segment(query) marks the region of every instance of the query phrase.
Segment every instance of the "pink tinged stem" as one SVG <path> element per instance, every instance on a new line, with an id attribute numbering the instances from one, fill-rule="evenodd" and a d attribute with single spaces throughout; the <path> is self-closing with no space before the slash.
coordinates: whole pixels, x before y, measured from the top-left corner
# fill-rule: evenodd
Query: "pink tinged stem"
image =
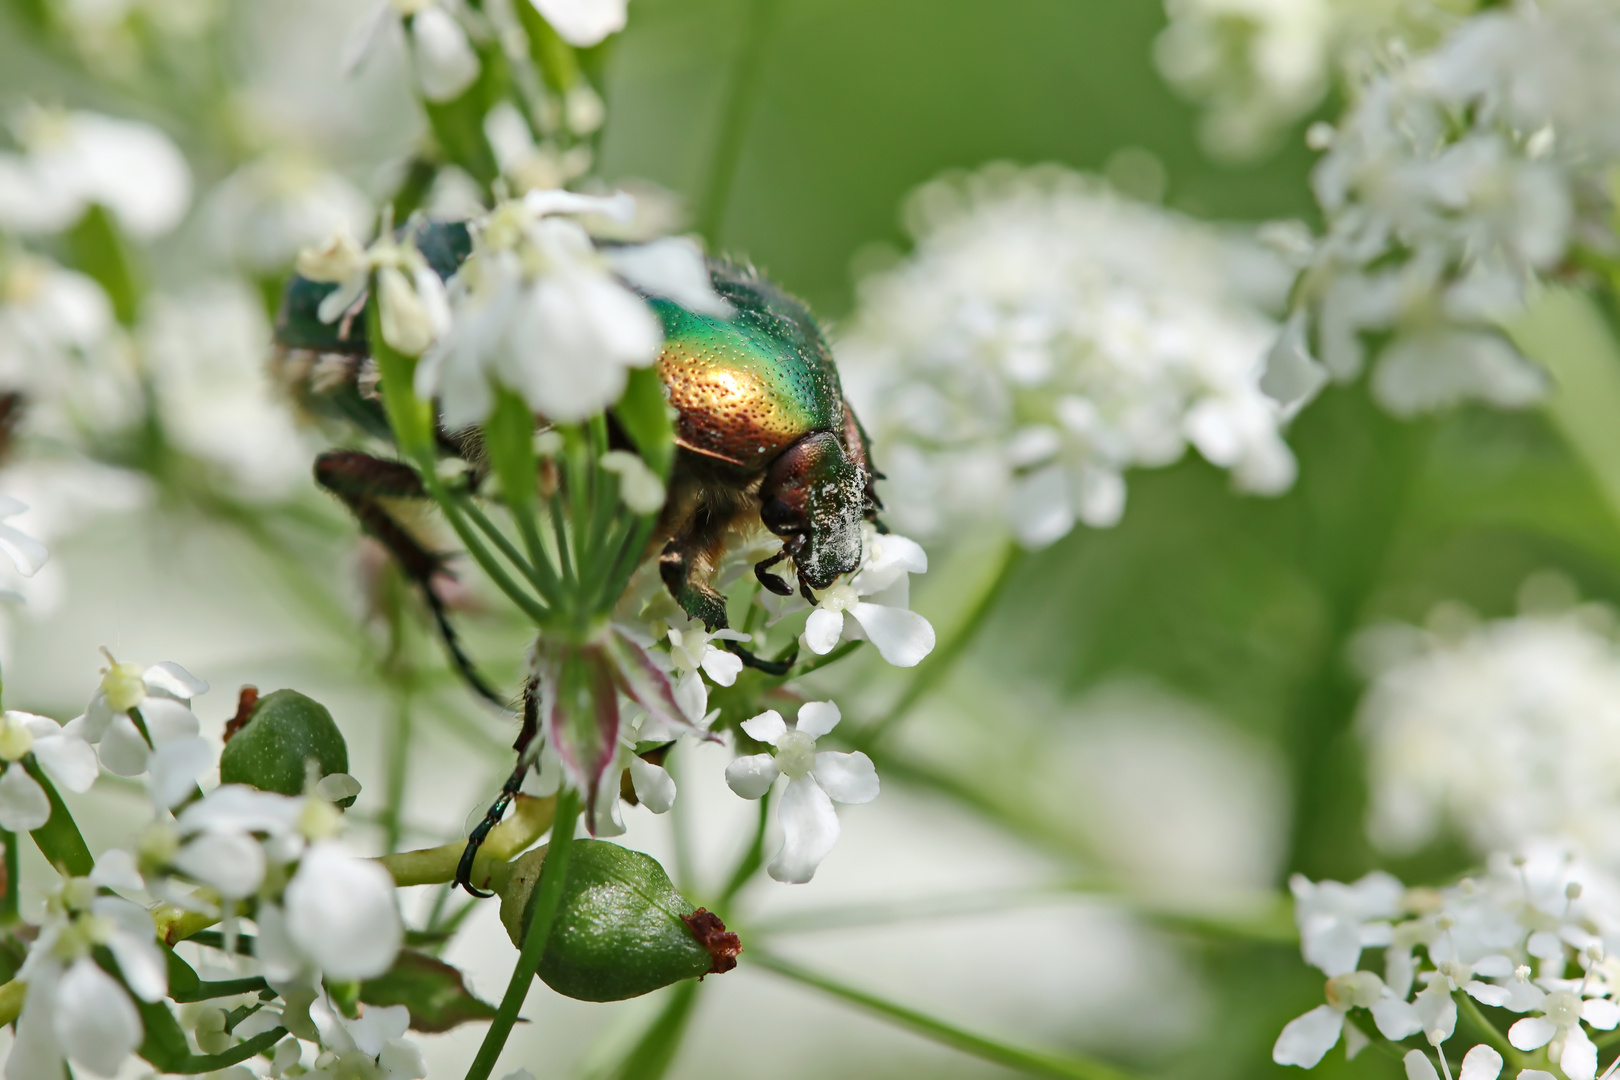
<path id="1" fill-rule="evenodd" d="M 719 741 L 719 737 L 696 726 L 683 713 L 676 701 L 672 684 L 666 674 L 655 665 L 645 649 L 615 628 L 608 639 L 606 646 L 614 660 L 618 688 L 627 696 L 645 708 L 652 717 L 678 730 L 699 735 L 711 741 Z"/>
<path id="2" fill-rule="evenodd" d="M 574 786 L 584 793 L 586 806 L 594 806 L 599 789 L 617 756 L 620 719 L 613 661 L 600 646 L 565 647 L 551 654 L 541 676 L 546 735 Z"/>

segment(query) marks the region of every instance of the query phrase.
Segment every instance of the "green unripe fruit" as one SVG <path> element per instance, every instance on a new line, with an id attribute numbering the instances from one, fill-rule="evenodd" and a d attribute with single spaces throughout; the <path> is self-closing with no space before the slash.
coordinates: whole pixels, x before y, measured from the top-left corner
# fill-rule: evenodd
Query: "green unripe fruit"
<path id="1" fill-rule="evenodd" d="M 348 771 L 347 744 L 327 708 L 295 690 L 281 689 L 259 698 L 243 724 L 229 729 L 220 764 L 221 782 L 246 784 L 264 790 L 291 796 L 302 795 L 305 789 L 307 772 L 306 761 L 315 760 L 317 778 Z"/>
<path id="2" fill-rule="evenodd" d="M 736 935 L 728 933 L 717 917 L 692 905 L 677 893 L 661 865 L 649 855 L 606 842 L 582 839 L 574 841 L 560 904 L 537 974 L 549 987 L 566 996 L 585 1001 L 613 1001 L 639 996 L 681 980 L 731 970 L 741 949 Z M 548 850 L 544 847 L 526 854 L 515 861 L 501 899 L 501 918 L 514 944 L 520 947 L 530 900 Z"/>

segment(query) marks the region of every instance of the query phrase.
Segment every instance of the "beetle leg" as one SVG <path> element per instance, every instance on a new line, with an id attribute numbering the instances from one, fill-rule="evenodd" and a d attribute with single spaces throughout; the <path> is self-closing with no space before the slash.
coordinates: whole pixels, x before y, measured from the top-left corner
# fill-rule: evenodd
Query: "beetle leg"
<path id="1" fill-rule="evenodd" d="M 477 826 L 470 832 L 457 868 L 455 883 L 474 897 L 486 898 L 494 894 L 472 885 L 471 878 L 477 853 L 493 828 L 499 824 L 506 810 L 519 791 L 527 772 L 538 755 L 539 683 L 537 678 L 531 677 L 525 685 L 523 697 L 523 724 L 514 748 L 519 752 L 518 766 L 504 784 L 500 793 Z"/>
<path id="2" fill-rule="evenodd" d="M 791 597 L 793 590 L 782 577 L 777 574 L 769 572 L 769 568 L 796 553 L 803 545 L 803 538 L 801 534 L 789 538 L 775 555 L 755 564 L 754 572 L 761 585 L 776 595 Z"/>
<path id="3" fill-rule="evenodd" d="M 317 484 L 338 497 L 357 518 L 363 530 L 383 544 L 409 580 L 417 584 L 455 669 L 475 692 L 504 710 L 508 705 L 479 674 L 464 651 L 442 601 L 432 586 L 433 575 L 445 572 L 443 556 L 426 550 L 388 511 L 380 500 L 387 498 L 426 498 L 426 493 L 415 470 L 402 463 L 379 458 L 357 451 L 343 450 L 324 453 L 316 459 L 314 472 Z"/>
<path id="4" fill-rule="evenodd" d="M 721 641 L 724 647 L 742 660 L 745 665 L 756 669 L 771 675 L 780 676 L 788 674 L 796 657 L 796 645 L 791 656 L 780 660 L 768 660 L 760 657 L 734 641 Z"/>

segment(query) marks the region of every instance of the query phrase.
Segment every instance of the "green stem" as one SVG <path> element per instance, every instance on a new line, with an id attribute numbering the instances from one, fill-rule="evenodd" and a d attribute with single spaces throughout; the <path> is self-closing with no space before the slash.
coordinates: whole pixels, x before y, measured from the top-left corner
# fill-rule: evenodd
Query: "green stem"
<path id="1" fill-rule="evenodd" d="M 900 697 L 880 719 L 864 728 L 853 737 L 852 744 L 861 750 L 870 747 L 903 718 L 956 667 L 956 662 L 984 625 L 1022 561 L 1023 548 L 1009 538 L 1003 541 L 995 559 L 995 568 L 968 610 L 955 626 L 947 639 L 936 644 L 935 649 L 915 668 L 910 682 Z"/>
<path id="2" fill-rule="evenodd" d="M 4 844 L 4 880 L 0 887 L 0 929 L 14 926 L 20 921 L 19 904 L 20 871 L 18 849 L 18 838 L 14 832 L 0 830 L 0 844 Z"/>
<path id="3" fill-rule="evenodd" d="M 246 977 L 237 979 L 218 981 L 200 981 L 191 991 L 171 992 L 170 999 L 178 1003 L 198 1002 L 249 993 L 256 993 L 265 989 L 268 985 L 263 977 Z"/>
<path id="4" fill-rule="evenodd" d="M 483 544 L 441 482 L 434 476 L 429 462 L 426 467 L 418 466 L 429 491 L 442 510 L 468 552 L 497 586 L 532 620 L 539 626 L 548 625 L 552 614 L 517 584 Z"/>
<path id="5" fill-rule="evenodd" d="M 51 864 L 76 877 L 88 876 L 94 868 L 94 860 L 76 824 L 55 788 L 32 755 L 28 754 L 21 760 L 28 774 L 45 790 L 52 811 L 47 822 L 31 834 L 40 850 Z"/>
<path id="6" fill-rule="evenodd" d="M 1513 1047 L 1507 1038 L 1483 1013 L 1474 999 L 1465 992 L 1458 990 L 1451 995 L 1460 1003 L 1462 1013 L 1488 1042 L 1496 1049 L 1517 1069 L 1528 1068 L 1528 1057 Z"/>
<path id="7" fill-rule="evenodd" d="M 748 952 L 751 963 L 837 998 L 943 1045 L 992 1063 L 1038 1075 L 1081 1080 L 1129 1080 L 1130 1075 L 1107 1064 L 1080 1058 L 1029 1050 L 993 1040 L 847 985 L 751 946 Z"/>
<path id="8" fill-rule="evenodd" d="M 558 596 L 554 590 L 548 591 L 551 585 L 532 563 L 531 559 L 527 559 L 497 526 L 476 505 L 470 497 L 464 494 L 458 497 L 458 506 L 493 543 L 503 556 L 535 587 L 547 604 L 554 608 L 558 606 Z"/>
<path id="9" fill-rule="evenodd" d="M 857 650 L 864 642 L 860 640 L 844 642 L 826 654 L 809 661 L 792 672 L 788 678 L 798 678 L 824 668 L 841 660 Z"/>
<path id="10" fill-rule="evenodd" d="M 764 48 L 777 8 L 777 0 L 750 0 L 732 68 L 704 191 L 699 204 L 697 227 L 713 249 L 719 246 L 721 228 L 732 191 L 750 119 L 758 97 L 757 85 L 765 54 Z"/>
<path id="11" fill-rule="evenodd" d="M 385 804 L 382 816 L 386 850 L 391 853 L 398 850 L 402 833 L 402 815 L 409 769 L 412 727 L 409 686 L 397 691 L 393 719 L 385 781 Z"/>
<path id="12" fill-rule="evenodd" d="M 527 926 L 517 964 L 497 1012 L 466 1076 L 466 1080 L 488 1080 L 517 1019 L 518 1012 L 532 984 L 544 953 L 561 899 L 570 857 L 574 830 L 580 810 L 580 798 L 577 792 L 565 790 L 558 796 L 556 816 L 549 849 L 538 882 L 530 899 Z"/>
<path id="13" fill-rule="evenodd" d="M 769 818 L 768 813 L 772 793 L 768 790 L 760 800 L 756 828 L 751 842 L 738 863 L 715 905 L 724 914 L 729 912 L 730 904 L 763 863 L 764 840 Z"/>

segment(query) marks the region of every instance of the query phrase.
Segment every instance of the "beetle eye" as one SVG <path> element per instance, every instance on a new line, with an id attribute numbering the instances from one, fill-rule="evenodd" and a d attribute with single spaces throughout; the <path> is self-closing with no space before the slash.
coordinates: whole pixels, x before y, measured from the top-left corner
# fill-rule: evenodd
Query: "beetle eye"
<path id="1" fill-rule="evenodd" d="M 772 497 L 764 502 L 760 511 L 761 519 L 768 529 L 778 534 L 795 529 L 802 523 L 790 505 L 781 499 Z"/>

